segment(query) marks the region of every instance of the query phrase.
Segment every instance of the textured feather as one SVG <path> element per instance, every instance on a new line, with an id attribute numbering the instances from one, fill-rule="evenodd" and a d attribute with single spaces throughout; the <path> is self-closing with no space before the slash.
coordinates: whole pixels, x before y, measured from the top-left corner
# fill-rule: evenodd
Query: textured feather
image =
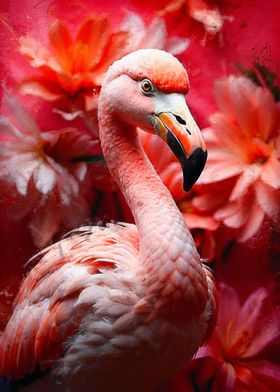
<path id="1" fill-rule="evenodd" d="M 135 226 L 131 225 L 111 225 L 109 229 L 96 227 L 86 228 L 82 235 L 75 235 L 47 248 L 41 261 L 31 272 L 24 282 L 15 301 L 15 309 L 4 333 L 0 339 L 0 373 L 6 376 L 20 378 L 25 374 L 34 372 L 37 360 L 43 370 L 63 353 L 63 343 L 76 332 L 89 307 L 95 303 L 96 299 L 103 296 L 105 289 L 101 286 L 92 286 L 97 274 L 103 274 L 109 270 L 122 269 L 126 260 L 126 268 L 133 268 L 135 258 L 138 251 L 138 238 Z M 117 289 L 114 294 L 114 300 L 117 300 Z M 129 302 L 128 294 L 125 299 Z M 124 299 L 123 293 L 120 298 Z M 123 253 L 127 258 L 122 257 Z"/>

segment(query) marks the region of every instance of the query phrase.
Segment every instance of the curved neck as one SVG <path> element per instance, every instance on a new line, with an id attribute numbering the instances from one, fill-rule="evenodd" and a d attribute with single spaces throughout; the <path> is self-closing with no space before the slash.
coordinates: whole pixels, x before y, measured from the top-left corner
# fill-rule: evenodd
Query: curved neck
<path id="1" fill-rule="evenodd" d="M 192 238 L 182 216 L 169 192 L 163 184 L 144 152 L 134 129 L 116 119 L 114 115 L 106 109 L 105 100 L 100 99 L 99 108 L 99 114 L 100 136 L 104 156 L 111 174 L 119 186 L 132 212 L 139 233 L 140 247 L 139 255 L 149 298 L 155 302 L 160 298 L 177 296 L 182 310 L 182 302 L 188 301 L 189 306 L 191 295 L 194 313 L 200 312 L 205 306 L 208 295 L 205 275 Z M 198 297 L 194 297 L 195 288 L 200 281 L 205 288 Z M 188 285 L 194 289 L 185 290 Z M 188 316 L 192 313 L 187 308 Z"/>

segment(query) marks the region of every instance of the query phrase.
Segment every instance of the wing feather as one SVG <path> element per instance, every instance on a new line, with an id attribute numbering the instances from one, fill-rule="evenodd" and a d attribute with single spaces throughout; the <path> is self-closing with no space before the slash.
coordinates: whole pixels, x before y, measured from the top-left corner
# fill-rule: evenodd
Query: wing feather
<path id="1" fill-rule="evenodd" d="M 134 225 L 111 225 L 105 228 L 89 227 L 80 229 L 78 234 L 76 233 L 49 247 L 45 251 L 41 252 L 42 258 L 25 279 L 16 298 L 13 313 L 0 339 L 0 374 L 6 377 L 19 379 L 35 370 L 38 362 L 42 371 L 48 367 L 63 354 L 65 342 L 76 333 L 83 318 L 93 306 L 97 298 L 103 298 L 105 288 L 98 284 L 97 277 L 109 270 L 121 269 L 125 270 L 133 267 L 137 261 L 137 257 L 139 249 L 138 233 Z"/>

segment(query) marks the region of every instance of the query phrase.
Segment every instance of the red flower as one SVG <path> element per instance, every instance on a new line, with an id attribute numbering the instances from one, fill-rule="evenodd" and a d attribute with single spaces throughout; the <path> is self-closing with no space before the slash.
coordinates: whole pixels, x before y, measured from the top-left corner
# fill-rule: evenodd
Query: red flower
<path id="1" fill-rule="evenodd" d="M 188 364 L 185 370 L 181 371 L 170 381 L 166 391 L 181 392 L 209 391 L 214 392 L 267 392 L 278 391 L 280 387 L 280 366 L 273 361 L 269 349 L 279 343 L 280 331 L 280 308 L 275 306 L 272 299 L 264 289 L 260 288 L 253 292 L 242 305 L 236 292 L 233 288 L 221 283 L 219 291 L 220 301 L 217 324 L 211 338 L 206 346 L 200 348 L 195 359 Z"/>
<path id="2" fill-rule="evenodd" d="M 56 20 L 50 25 L 49 34 L 50 50 L 42 48 L 41 43 L 30 37 L 20 37 L 20 51 L 30 59 L 31 65 L 40 71 L 40 75 L 25 79 L 21 84 L 21 91 L 25 93 L 30 93 L 51 101 L 66 97 L 74 101 L 79 108 L 86 110 L 91 110 L 97 107 L 97 97 L 92 93 L 94 90 L 99 91 L 103 75 L 112 62 L 123 55 L 128 33 L 123 31 L 112 32 L 109 22 L 108 17 L 104 15 L 92 16 L 84 20 L 79 27 L 74 39 L 69 30 L 62 20 Z"/>
<path id="3" fill-rule="evenodd" d="M 66 98 L 71 111 L 79 115 L 81 111 L 90 111 L 97 108 L 98 95 L 104 75 L 111 64 L 128 52 L 147 47 L 154 47 L 162 49 L 167 49 L 178 54 L 186 48 L 187 40 L 175 38 L 169 43 L 164 23 L 161 19 L 154 19 L 148 28 L 138 15 L 131 13 L 118 28 L 113 31 L 107 15 L 93 15 L 85 19 L 80 25 L 74 38 L 66 24 L 61 20 L 56 20 L 51 23 L 49 30 L 49 49 L 43 48 L 41 43 L 29 36 L 20 38 L 20 52 L 28 57 L 32 66 L 38 69 L 39 74 L 25 79 L 21 82 L 21 92 L 38 96 L 49 101 L 55 101 Z M 67 119 L 72 119 L 72 116 L 63 116 Z"/>
<path id="4" fill-rule="evenodd" d="M 213 390 L 222 391 L 253 391 L 257 392 L 272 391 L 271 386 L 280 388 L 280 366 L 268 360 L 264 351 L 276 342 L 280 336 L 280 309 L 274 306 L 265 289 L 259 289 L 253 292 L 242 305 L 241 304 L 234 289 L 221 283 L 219 292 L 220 296 L 220 305 L 217 323 L 215 330 L 207 346 L 201 348 L 196 356 L 204 358 L 207 364 L 207 357 L 213 358 L 218 362 L 219 366 L 218 370 L 223 379 L 223 388 Z M 221 381 L 217 379 L 217 384 Z"/>
<path id="5" fill-rule="evenodd" d="M 199 30 L 200 26 L 202 26 L 204 31 L 204 37 L 201 43 L 205 44 L 208 36 L 212 37 L 221 32 L 223 25 L 225 19 L 231 20 L 234 18 L 227 16 L 223 15 L 219 6 L 220 1 L 214 0 L 173 0 L 168 2 L 164 9 L 160 13 L 160 15 L 166 15 L 175 13 L 183 15 L 180 21 L 184 20 L 185 24 L 190 26 L 193 30 L 192 32 Z"/>

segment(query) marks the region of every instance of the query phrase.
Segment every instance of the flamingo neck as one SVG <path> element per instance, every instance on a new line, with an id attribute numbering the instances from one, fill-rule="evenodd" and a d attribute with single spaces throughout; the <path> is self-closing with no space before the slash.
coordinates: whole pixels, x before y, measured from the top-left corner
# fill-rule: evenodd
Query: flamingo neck
<path id="1" fill-rule="evenodd" d="M 138 139 L 137 132 L 126 124 L 116 120 L 112 114 L 106 113 L 101 104 L 102 116 L 99 120 L 100 124 L 100 137 L 104 156 L 111 174 L 119 186 L 132 212 L 139 233 L 140 247 L 139 253 L 141 273 L 143 273 L 143 281 L 146 287 L 146 302 L 154 305 L 158 312 L 163 313 L 174 319 L 174 312 L 180 317 L 191 318 L 204 310 L 208 297 L 206 278 L 192 238 L 182 216 L 169 192 L 163 184 L 146 155 Z"/>

